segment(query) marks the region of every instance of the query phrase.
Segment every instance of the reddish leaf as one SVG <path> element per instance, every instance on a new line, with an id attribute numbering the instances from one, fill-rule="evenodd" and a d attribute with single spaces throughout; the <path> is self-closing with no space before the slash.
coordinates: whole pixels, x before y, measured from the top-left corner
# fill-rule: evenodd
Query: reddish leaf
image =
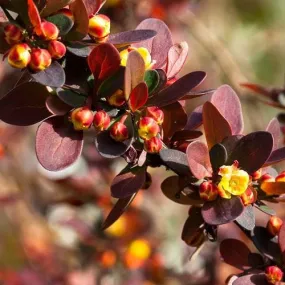
<path id="1" fill-rule="evenodd" d="M 169 50 L 173 45 L 172 37 L 170 32 L 168 28 L 165 23 L 160 20 L 156 19 L 146 19 L 138 25 L 137 29 L 142 30 L 153 30 L 158 33 L 154 38 L 144 41 L 134 45 L 136 47 L 144 47 L 148 49 L 151 55 L 152 59 L 156 61 L 154 68 L 162 68 L 166 62 Z"/>
<path id="2" fill-rule="evenodd" d="M 238 279 L 233 282 L 233 285 L 268 285 L 267 279 L 266 278 L 265 273 L 261 272 L 263 273 L 256 273 L 248 275 L 243 276 L 238 278 Z"/>
<path id="3" fill-rule="evenodd" d="M 237 145 L 239 141 L 243 136 L 241 135 L 234 135 L 226 138 L 222 141 L 222 145 L 226 148 L 228 156 L 230 156 L 230 155 L 233 151 Z"/>
<path id="4" fill-rule="evenodd" d="M 263 182 L 260 188 L 268 195 L 280 195 L 285 194 L 285 182 Z"/>
<path id="5" fill-rule="evenodd" d="M 285 147 L 284 147 L 277 149 L 273 151 L 270 155 L 270 156 L 267 161 L 266 160 L 265 166 L 268 166 L 279 162 L 285 159 Z"/>
<path id="6" fill-rule="evenodd" d="M 196 107 L 193 111 L 188 117 L 187 123 L 185 127 L 186 130 L 190 130 L 195 129 L 202 125 L 203 121 L 202 113 L 203 107 L 203 105 Z"/>
<path id="7" fill-rule="evenodd" d="M 172 176 L 167 178 L 163 181 L 161 185 L 161 189 L 163 193 L 167 198 L 176 203 L 184 205 L 198 205 L 203 203 L 203 202 L 200 198 L 198 193 L 190 190 L 190 192 L 187 196 L 185 193 L 181 193 L 181 192 L 185 187 L 186 186 L 179 184 L 181 183 L 179 177 L 180 176 Z"/>
<path id="8" fill-rule="evenodd" d="M 168 87 L 159 92 L 158 94 L 150 98 L 150 99 L 147 104 L 149 105 L 153 105 L 158 107 L 162 107 L 170 104 L 175 102 L 179 100 L 190 91 L 195 87 L 196 87 L 204 80 L 206 76 L 205 72 L 199 71 L 195 71 L 197 72 L 192 72 L 184 76 Z"/>
<path id="9" fill-rule="evenodd" d="M 145 171 L 141 171 L 137 173 L 123 171 L 115 177 L 112 183 L 111 188 L 111 193 L 113 197 L 118 198 L 126 198 L 133 195 L 134 194 L 140 190 L 143 186 L 145 182 L 146 177 L 146 173 Z"/>
<path id="10" fill-rule="evenodd" d="M 240 101 L 237 95 L 233 89 L 229 86 L 227 85 L 223 85 L 216 90 L 212 96 L 211 101 L 211 102 L 218 110 L 221 114 L 227 121 L 229 124 L 231 128 L 233 136 L 234 135 L 241 134 L 243 131 L 244 125 L 241 107 Z"/>
<path id="11" fill-rule="evenodd" d="M 273 139 L 271 134 L 267 132 L 261 131 L 259 132 L 254 132 L 247 135 L 241 138 L 234 149 L 229 155 L 228 164 L 232 164 L 236 160 L 238 161 L 241 168 L 249 173 L 253 173 L 263 166 L 263 165 L 267 160 L 270 155 L 273 145 Z"/>
<path id="12" fill-rule="evenodd" d="M 249 206 L 246 206 L 243 212 L 236 220 L 236 221 L 240 226 L 249 231 L 251 231 L 254 229 L 255 225 L 255 218 L 254 209 L 252 205 L 247 205 Z"/>
<path id="13" fill-rule="evenodd" d="M 133 195 L 126 198 L 120 199 L 118 200 L 113 208 L 105 220 L 102 226 L 102 229 L 105 230 L 118 220 L 125 211 L 130 204 L 131 204 L 135 197 L 137 193 L 133 194 Z"/>
<path id="14" fill-rule="evenodd" d="M 73 41 L 78 40 L 82 40 L 88 33 L 89 24 L 89 20 L 88 13 L 84 4 L 83 0 L 75 0 L 75 1 L 71 3 L 69 7 L 73 14 L 74 20 L 74 25 L 72 29 L 68 34 L 66 37 L 66 40 Z"/>
<path id="15" fill-rule="evenodd" d="M 196 178 L 198 179 L 202 179 L 207 176 L 209 178 L 212 174 L 212 168 L 211 166 L 209 152 L 207 147 L 204 143 L 199 141 L 196 141 L 191 143 L 188 147 L 186 152 L 189 166 L 191 171 Z"/>
<path id="16" fill-rule="evenodd" d="M 201 131 L 189 130 L 183 130 L 175 132 L 171 139 L 172 142 L 179 141 L 191 140 L 201 137 L 203 133 Z"/>
<path id="17" fill-rule="evenodd" d="M 279 232 L 278 239 L 279 245 L 283 258 L 283 262 L 285 262 L 285 224 L 284 222 Z"/>
<path id="18" fill-rule="evenodd" d="M 136 51 L 134 50 L 129 53 L 126 66 L 125 73 L 125 92 L 126 100 L 128 100 L 130 95 L 132 91 L 136 86 L 142 82 L 144 82 L 145 64 L 144 60 L 140 54 Z"/>
<path id="19" fill-rule="evenodd" d="M 88 14 L 88 16 L 94 15 L 99 11 L 106 1 L 102 0 L 83 0 L 84 3 L 86 7 Z"/>
<path id="20" fill-rule="evenodd" d="M 164 121 L 162 126 L 163 130 L 163 134 L 165 139 L 172 137 L 172 135 L 178 131 L 182 130 L 186 124 L 187 120 L 187 115 L 185 111 L 179 102 L 174 103 L 166 106 L 161 109 L 164 113 Z"/>
<path id="21" fill-rule="evenodd" d="M 75 131 L 73 127 L 64 117 L 60 116 L 56 116 L 48 119 L 43 122 L 39 127 L 37 131 L 36 140 L 36 151 L 37 157 L 42 166 L 48 170 L 53 171 L 57 171 L 65 168 L 69 166 L 77 160 L 81 153 L 83 144 L 83 131 Z"/>
<path id="22" fill-rule="evenodd" d="M 247 245 L 241 241 L 236 239 L 226 239 L 221 242 L 220 247 L 220 253 L 223 260 L 225 262 L 229 264 L 242 270 L 246 270 L 250 267 L 249 262 L 249 256 L 251 252 Z"/>
<path id="23" fill-rule="evenodd" d="M 57 115 L 64 115 L 68 113 L 72 108 L 72 107 L 68 105 L 59 98 L 59 97 L 55 95 L 51 95 L 47 98 L 46 102 L 46 106 L 47 108 L 52 114 Z"/>
<path id="24" fill-rule="evenodd" d="M 93 50 L 90 54 L 88 58 L 88 61 L 89 67 L 94 76 L 95 82 L 100 83 L 119 70 L 120 66 L 120 61 L 121 61 L 119 52 L 118 51 L 114 46 L 108 43 L 103 43 L 94 48 Z"/>
<path id="25" fill-rule="evenodd" d="M 210 150 L 216 143 L 221 143 L 223 139 L 232 135 L 232 133 L 230 125 L 213 104 L 209 102 L 206 102 L 203 107 L 203 123 L 208 146 Z"/>
<path id="26" fill-rule="evenodd" d="M 168 53 L 167 63 L 166 70 L 167 77 L 170 79 L 176 76 L 182 68 L 186 60 L 188 53 L 188 44 L 185 42 L 181 42 L 180 44 L 176 44 L 170 48 L 169 52 Z"/>
<path id="27" fill-rule="evenodd" d="M 57 11 L 71 3 L 74 0 L 47 0 L 44 8 L 41 12 L 41 16 L 44 18 L 48 16 L 53 13 L 57 12 Z"/>
<path id="28" fill-rule="evenodd" d="M 241 215 L 244 209 L 243 203 L 239 197 L 236 196 L 229 199 L 218 198 L 217 200 L 211 202 L 207 202 L 203 205 L 202 210 L 202 215 L 204 219 L 205 222 L 211 225 L 219 225 L 228 223 L 233 221 Z"/>
<path id="29" fill-rule="evenodd" d="M 145 82 L 142 82 L 138 84 L 131 92 L 128 103 L 130 108 L 132 112 L 134 112 L 144 106 L 148 98 L 148 88 Z"/>
<path id="30" fill-rule="evenodd" d="M 280 143 L 281 135 L 281 127 L 279 122 L 277 118 L 273 118 L 269 123 L 266 129 L 266 131 L 272 134 L 273 138 L 273 143 L 274 141 L 273 147 L 273 151 L 277 149 L 278 149 Z M 285 151 L 284 154 L 285 156 Z"/>
<path id="31" fill-rule="evenodd" d="M 30 21 L 32 25 L 35 29 L 36 33 L 39 35 L 41 35 L 41 20 L 39 12 L 36 5 L 35 4 L 33 0 L 27 0 L 28 8 L 28 14 Z"/>
<path id="32" fill-rule="evenodd" d="M 49 93 L 45 87 L 38 83 L 34 82 L 30 82 L 19 85 L 11 91 L 4 97 L 0 101 L 0 119 L 9 124 L 22 126 L 26 126 L 35 124 L 50 116 L 51 114 L 47 109 L 45 103 Z"/>

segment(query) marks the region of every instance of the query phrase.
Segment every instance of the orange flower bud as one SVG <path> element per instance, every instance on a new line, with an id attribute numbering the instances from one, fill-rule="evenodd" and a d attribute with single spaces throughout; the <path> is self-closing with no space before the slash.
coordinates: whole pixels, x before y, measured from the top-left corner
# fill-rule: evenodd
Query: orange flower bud
<path id="1" fill-rule="evenodd" d="M 108 114 L 104 111 L 99 111 L 94 115 L 93 124 L 96 130 L 101 131 L 106 130 L 108 127 L 110 123 L 110 118 Z"/>
<path id="2" fill-rule="evenodd" d="M 273 236 L 279 235 L 278 234 L 283 223 L 283 222 L 279 217 L 275 216 L 271 216 L 271 217 L 268 222 L 267 225 L 267 229 L 269 233 Z"/>
<path id="3" fill-rule="evenodd" d="M 81 107 L 75 109 L 71 112 L 70 119 L 73 124 L 75 130 L 84 130 L 88 129 L 91 125 L 93 121 L 93 112 L 87 107 Z"/>
<path id="4" fill-rule="evenodd" d="M 56 40 L 58 38 L 59 34 L 59 30 L 56 25 L 50 22 L 46 21 L 41 23 L 41 34 L 39 36 L 43 37 L 46 40 Z"/>
<path id="5" fill-rule="evenodd" d="M 259 181 L 260 183 L 265 182 L 275 182 L 275 178 L 272 176 L 268 174 L 264 174 L 260 177 Z"/>
<path id="6" fill-rule="evenodd" d="M 156 137 L 160 130 L 159 126 L 155 120 L 153 118 L 149 117 L 142 117 L 139 122 L 138 128 L 139 127 L 138 131 L 139 135 L 142 139 L 144 139 L 148 140 L 154 137 Z"/>
<path id="7" fill-rule="evenodd" d="M 55 40 L 51 41 L 50 41 L 48 46 L 48 50 L 52 58 L 57 59 L 59 59 L 63 57 L 66 53 L 66 47 L 62 42 Z"/>
<path id="8" fill-rule="evenodd" d="M 241 195 L 242 203 L 243 201 L 244 206 L 246 206 L 255 202 L 255 197 L 254 193 L 250 187 L 248 187 L 246 191 Z"/>
<path id="9" fill-rule="evenodd" d="M 285 182 L 285 172 L 283 172 L 279 174 L 275 179 L 276 182 Z"/>
<path id="10" fill-rule="evenodd" d="M 279 267 L 275 266 L 270 266 L 265 269 L 266 278 L 268 283 L 274 285 L 281 281 L 282 281 L 283 277 L 283 273 L 281 269 Z"/>
<path id="11" fill-rule="evenodd" d="M 27 67 L 31 60 L 31 56 L 30 51 L 31 53 L 31 48 L 25 43 L 20 43 L 22 44 L 17 44 L 12 47 L 9 52 L 8 56 L 8 60 L 9 64 L 13 67 L 22 69 L 23 68 Z"/>
<path id="12" fill-rule="evenodd" d="M 21 42 L 23 38 L 22 31 L 20 28 L 15 25 L 11 24 L 7 24 L 4 28 L 4 32 L 6 41 L 10 44 L 15 44 Z"/>
<path id="13" fill-rule="evenodd" d="M 74 24 L 74 16 L 71 10 L 67 8 L 63 8 L 59 10 L 56 14 L 62 14 L 69 18 Z"/>
<path id="14" fill-rule="evenodd" d="M 123 91 L 124 90 L 118 89 L 116 92 L 109 97 L 107 99 L 108 103 L 112 106 L 119 107 L 125 104 L 125 102 L 126 104 L 125 95 Z"/>
<path id="15" fill-rule="evenodd" d="M 262 170 L 260 169 L 251 174 L 252 180 L 255 181 L 260 179 L 262 175 Z"/>
<path id="16" fill-rule="evenodd" d="M 149 153 L 156 153 L 160 152 L 161 148 L 162 150 L 163 145 L 161 139 L 157 138 L 158 137 L 154 137 L 152 138 L 144 141 L 144 147 L 145 151 L 147 151 Z"/>
<path id="17" fill-rule="evenodd" d="M 115 140 L 121 142 L 127 140 L 129 136 L 128 130 L 125 124 L 124 124 L 120 122 L 116 122 L 111 128 L 110 133 L 111 137 Z"/>
<path id="18" fill-rule="evenodd" d="M 98 14 L 98 15 L 91 16 L 89 19 L 89 29 L 88 33 L 93 37 L 98 40 L 102 39 L 106 37 L 110 34 L 110 19 L 106 16 L 102 14 Z"/>
<path id="19" fill-rule="evenodd" d="M 218 195 L 218 188 L 214 183 L 210 182 L 204 182 L 200 184 L 199 192 L 200 196 L 200 198 L 206 201 L 212 201 L 217 199 Z"/>
<path id="20" fill-rule="evenodd" d="M 100 261 L 103 267 L 105 268 L 109 268 L 113 267 L 116 262 L 116 253 L 112 250 L 108 250 L 104 252 L 103 252 L 100 257 Z"/>
<path id="21" fill-rule="evenodd" d="M 155 107 L 148 107 L 146 110 L 146 115 L 149 117 L 153 118 L 158 124 L 158 125 L 162 125 L 162 124 L 164 120 L 164 114 L 162 110 L 157 107 L 153 106 Z"/>
<path id="22" fill-rule="evenodd" d="M 29 67 L 35 72 L 44 70 L 50 66 L 52 61 L 50 53 L 46 49 L 34 48 L 31 53 L 31 60 L 29 64 Z"/>

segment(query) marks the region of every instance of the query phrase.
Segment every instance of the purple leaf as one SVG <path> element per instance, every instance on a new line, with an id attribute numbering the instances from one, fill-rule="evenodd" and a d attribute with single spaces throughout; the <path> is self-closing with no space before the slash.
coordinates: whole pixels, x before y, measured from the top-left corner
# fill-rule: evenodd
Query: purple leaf
<path id="1" fill-rule="evenodd" d="M 246 171 L 250 174 L 256 171 L 263 166 L 269 157 L 273 146 L 273 139 L 271 134 L 263 131 L 254 132 L 247 135 L 241 138 L 234 149 L 229 155 L 228 164 L 232 164 L 236 159 L 239 163 L 239 167 Z"/>
<path id="2" fill-rule="evenodd" d="M 209 178 L 212 174 L 212 170 L 209 153 L 207 146 L 202 142 L 198 141 L 193 141 L 188 147 L 186 152 L 189 166 L 191 171 L 196 178 L 198 179 L 202 179 L 207 176 Z"/>
<path id="3" fill-rule="evenodd" d="M 99 12 L 99 11 L 103 5 L 104 5 L 106 1 L 102 0 L 83 0 L 84 3 L 86 7 L 88 14 L 88 16 L 94 15 Z"/>
<path id="4" fill-rule="evenodd" d="M 265 273 L 261 272 L 263 273 L 256 273 L 248 275 L 243 276 L 238 278 L 238 279 L 233 282 L 233 285 L 268 285 L 267 279 L 266 278 Z"/>
<path id="5" fill-rule="evenodd" d="M 211 225 L 219 225 L 228 223 L 233 221 L 241 215 L 244 209 L 243 203 L 239 197 L 236 196 L 229 199 L 218 198 L 217 200 L 211 202 L 207 202 L 203 205 L 202 210 L 202 215 L 204 219 L 205 222 Z"/>
<path id="6" fill-rule="evenodd" d="M 187 123 L 185 127 L 185 130 L 190 130 L 195 129 L 202 125 L 203 121 L 202 113 L 203 107 L 203 105 L 196 107 L 193 111 L 188 117 Z"/>
<path id="7" fill-rule="evenodd" d="M 193 140 L 198 138 L 204 134 L 200 131 L 190 130 L 183 130 L 175 132 L 171 139 L 172 142 L 178 141 Z"/>
<path id="8" fill-rule="evenodd" d="M 153 30 L 158 33 L 154 38 L 146 40 L 134 45 L 136 47 L 143 47 L 147 48 L 151 55 L 152 59 L 156 61 L 155 66 L 154 64 L 154 69 L 158 68 L 162 68 L 166 62 L 169 50 L 173 45 L 172 37 L 170 32 L 168 28 L 165 23 L 160 20 L 151 18 L 143 21 L 138 25 L 137 30 Z"/>
<path id="9" fill-rule="evenodd" d="M 216 90 L 212 96 L 211 101 L 211 102 L 218 110 L 225 119 L 226 119 L 230 126 L 232 130 L 232 134 L 234 135 L 241 134 L 243 131 L 244 125 L 241 107 L 240 101 L 237 95 L 233 89 L 229 86 L 227 85 L 223 85 Z"/>
<path id="10" fill-rule="evenodd" d="M 236 221 L 240 226 L 249 231 L 253 230 L 255 226 L 255 218 L 254 209 L 252 205 L 247 205 L 249 206 L 246 206 L 243 212 L 236 220 Z"/>
<path id="11" fill-rule="evenodd" d="M 162 107 L 170 104 L 175 102 L 179 100 L 190 91 L 195 87 L 196 87 L 205 79 L 206 75 L 206 73 L 201 71 L 196 71 L 188 74 L 184 76 L 178 80 L 168 87 L 164 89 L 154 96 L 150 98 L 147 104 L 149 105 L 153 105 L 158 107 Z"/>
<path id="12" fill-rule="evenodd" d="M 67 122 L 65 117 L 61 116 L 56 116 L 48 119 L 43 122 L 39 127 L 37 131 L 36 140 L 36 151 L 37 157 L 42 166 L 48 170 L 52 171 L 56 171 L 61 170 L 69 166 L 77 160 L 81 153 L 83 144 L 83 131 L 75 131 L 72 125 L 68 122 Z"/>
<path id="13" fill-rule="evenodd" d="M 49 93 L 44 85 L 34 82 L 29 82 L 20 85 L 15 88 L 11 91 L 4 97 L 0 101 L 0 119 L 9 124 L 21 126 L 25 126 L 32 125 L 41 121 L 52 115 L 47 109 L 45 104 L 47 97 L 48 99 Z"/>
<path id="14" fill-rule="evenodd" d="M 279 122 L 277 118 L 273 118 L 269 123 L 266 129 L 266 131 L 272 134 L 273 138 L 273 143 L 274 141 L 273 147 L 273 151 L 277 150 L 279 146 L 281 137 L 281 127 Z"/>
<path id="15" fill-rule="evenodd" d="M 285 147 L 284 147 L 277 149 L 272 152 L 269 157 L 265 164 L 265 166 L 267 166 L 280 162 L 285 159 Z"/>
<path id="16" fill-rule="evenodd" d="M 72 107 L 68 105 L 59 98 L 58 96 L 54 95 L 50 95 L 46 100 L 46 106 L 47 108 L 52 114 L 60 116 L 63 115 L 67 114 L 72 108 Z"/>

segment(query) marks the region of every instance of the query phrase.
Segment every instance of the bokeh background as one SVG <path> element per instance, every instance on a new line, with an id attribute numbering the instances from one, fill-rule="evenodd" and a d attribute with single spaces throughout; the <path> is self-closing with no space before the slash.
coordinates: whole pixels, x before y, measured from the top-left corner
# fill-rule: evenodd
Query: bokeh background
<path id="1" fill-rule="evenodd" d="M 120 285 L 149 285 L 160 284 L 167 285 L 196 284 L 223 285 L 228 276 L 240 271 L 221 262 L 217 244 L 208 242 L 189 262 L 189 256 L 192 249 L 186 246 L 180 238 L 183 225 L 187 217 L 188 207 L 177 205 L 164 197 L 160 189 L 160 184 L 167 175 L 164 169 L 152 169 L 153 179 L 151 187 L 140 192 L 133 204 L 116 224 L 104 233 L 101 229 L 101 224 L 115 202 L 110 197 L 109 186 L 113 178 L 125 164 L 124 160 L 110 161 L 102 158 L 97 154 L 92 141 L 92 133 L 86 135 L 87 141 L 82 158 L 70 168 L 58 173 L 47 172 L 38 165 L 34 152 L 35 127 L 25 128 L 12 127 L 0 122 L 0 284 L 15 285 Z M 102 11 L 112 19 L 112 32 L 134 29 L 141 20 L 150 17 L 160 18 L 168 24 L 172 32 L 175 42 L 187 41 L 189 48 L 189 57 L 181 74 L 196 70 L 205 70 L 208 76 L 201 89 L 215 88 L 223 84 L 230 84 L 240 96 L 245 120 L 246 131 L 263 130 L 271 119 L 282 111 L 260 103 L 257 96 L 240 87 L 240 83 L 253 82 L 270 87 L 283 87 L 285 78 L 285 4 L 284 0 L 174 0 L 108 0 Z M 7 79 L 10 71 L 5 61 L 0 63 L 0 95 L 2 98 L 13 82 Z M 231 236 L 242 235 L 233 227 L 221 227 L 218 233 L 222 236 Z M 201 99 L 194 99 L 186 104 L 189 112 L 202 103 Z M 272 205 L 283 218 L 282 205 Z"/>

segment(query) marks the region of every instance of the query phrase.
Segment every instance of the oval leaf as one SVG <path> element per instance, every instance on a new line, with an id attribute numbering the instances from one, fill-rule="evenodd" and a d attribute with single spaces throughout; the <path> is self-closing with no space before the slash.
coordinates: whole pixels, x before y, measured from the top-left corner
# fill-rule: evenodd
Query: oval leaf
<path id="1" fill-rule="evenodd" d="M 255 217 L 254 210 L 253 206 L 249 205 L 247 206 L 246 206 L 243 212 L 236 220 L 236 221 L 240 226 L 249 231 L 253 230 L 255 226 Z"/>
<path id="2" fill-rule="evenodd" d="M 56 91 L 57 92 L 57 96 L 65 103 L 70 106 L 75 108 L 84 106 L 86 103 L 87 97 L 81 94 L 76 93 L 71 90 L 67 89 L 58 88 Z"/>
<path id="3" fill-rule="evenodd" d="M 66 114 L 73 108 L 64 102 L 57 96 L 55 95 L 51 95 L 47 98 L 46 102 L 46 106 L 47 108 L 52 114 L 61 116 Z"/>
<path id="4" fill-rule="evenodd" d="M 203 123 L 208 146 L 210 150 L 215 144 L 221 143 L 226 137 L 230 137 L 232 133 L 230 125 L 213 104 L 209 102 L 206 102 L 203 107 Z"/>
<path id="5" fill-rule="evenodd" d="M 41 30 L 41 20 L 38 9 L 33 0 L 27 0 L 28 14 L 30 21 L 32 25 L 35 29 L 36 33 L 39 33 L 40 36 Z"/>
<path id="6" fill-rule="evenodd" d="M 233 285 L 268 285 L 267 279 L 266 278 L 265 273 L 258 273 L 260 274 L 255 273 L 255 274 L 246 275 L 238 278 L 238 279 L 233 282 Z"/>
<path id="7" fill-rule="evenodd" d="M 145 73 L 144 80 L 148 87 L 148 91 L 150 95 L 156 90 L 159 85 L 160 80 L 160 76 L 158 72 L 155 70 L 147 70 Z"/>
<path id="8" fill-rule="evenodd" d="M 190 169 L 194 176 L 198 179 L 202 179 L 207 176 L 209 178 L 212 174 L 212 170 L 209 153 L 207 146 L 202 142 L 198 141 L 194 141 L 196 142 L 193 142 L 188 146 L 186 151 L 188 162 Z"/>
<path id="9" fill-rule="evenodd" d="M 141 82 L 133 89 L 130 95 L 128 103 L 131 111 L 134 112 L 144 106 L 147 101 L 148 97 L 148 88 L 145 82 Z"/>
<path id="10" fill-rule="evenodd" d="M 68 4 L 72 2 L 72 0 L 47 0 L 46 4 L 44 8 L 41 12 L 41 16 L 44 18 L 55 12 L 56 12 L 62 8 L 63 8 L 68 5 Z"/>
<path id="11" fill-rule="evenodd" d="M 279 122 L 277 118 L 273 118 L 269 123 L 266 129 L 266 131 L 272 134 L 274 143 L 273 146 L 273 151 L 277 149 L 278 149 L 280 143 L 281 135 L 281 127 Z M 284 154 L 285 156 L 285 152 L 284 150 Z"/>
<path id="12" fill-rule="evenodd" d="M 54 24 L 58 27 L 61 36 L 65 35 L 70 31 L 73 26 L 73 21 L 68 17 L 63 14 L 56 14 L 47 18 L 47 22 L 48 21 Z"/>
<path id="13" fill-rule="evenodd" d="M 100 9 L 104 4 L 107 1 L 101 0 L 83 0 L 83 1 L 85 5 L 87 10 L 88 16 L 95 15 Z"/>
<path id="14" fill-rule="evenodd" d="M 183 130 L 175 132 L 171 139 L 172 142 L 179 141 L 184 141 L 196 139 L 200 137 L 203 133 L 201 131 L 189 130 Z"/>
<path id="15" fill-rule="evenodd" d="M 226 164 L 227 158 L 228 157 L 226 148 L 221 144 L 217 144 L 213 146 L 210 151 L 210 159 L 212 167 L 215 173 L 217 171 L 221 166 Z"/>
<path id="16" fill-rule="evenodd" d="M 5 97 L 0 100 L 0 119 L 9 124 L 21 126 L 25 126 L 32 125 L 41 121 L 50 116 L 51 114 L 46 107 L 45 103 L 50 93 L 47 91 L 46 87 L 38 83 L 34 82 L 28 82 L 18 86 L 8 93 Z"/>
<path id="17" fill-rule="evenodd" d="M 265 166 L 267 166 L 280 162 L 285 159 L 285 147 L 284 147 L 277 149 L 273 151 L 270 155 L 270 156 L 267 161 L 266 160 Z"/>
<path id="18" fill-rule="evenodd" d="M 37 157 L 41 165 L 48 170 L 52 171 L 56 171 L 61 170 L 69 166 L 77 160 L 81 153 L 83 144 L 83 131 L 75 131 L 72 125 L 68 122 L 66 122 L 65 118 L 61 116 L 55 116 L 57 117 L 52 117 L 44 121 L 39 127 L 37 131 L 36 140 L 36 151 Z"/>
<path id="19" fill-rule="evenodd" d="M 244 125 L 241 106 L 239 98 L 235 92 L 231 87 L 227 85 L 223 85 L 216 90 L 212 96 L 211 101 L 211 102 L 218 110 L 221 114 L 227 121 L 229 124 L 231 128 L 233 136 L 234 135 L 240 134 L 243 132 L 244 126 Z"/>
<path id="20" fill-rule="evenodd" d="M 193 111 L 188 117 L 187 123 L 185 127 L 185 130 L 190 130 L 195 129 L 202 125 L 203 121 L 202 113 L 203 107 L 204 106 L 197 106 Z"/>
<path id="21" fill-rule="evenodd" d="M 224 199 L 220 198 L 214 201 L 210 202 L 206 202 L 203 206 L 202 211 L 202 215 L 203 217 L 205 222 L 211 225 L 219 225 L 228 223 L 233 221 L 241 215 L 244 209 L 243 203 L 242 202 L 240 198 L 235 196 L 230 199 Z"/>
<path id="22" fill-rule="evenodd" d="M 50 66 L 50 67 L 40 72 L 34 73 L 30 73 L 30 74 L 35 81 L 43 85 L 57 88 L 63 86 L 65 82 L 65 73 L 62 67 L 58 62 L 54 61 Z"/>

